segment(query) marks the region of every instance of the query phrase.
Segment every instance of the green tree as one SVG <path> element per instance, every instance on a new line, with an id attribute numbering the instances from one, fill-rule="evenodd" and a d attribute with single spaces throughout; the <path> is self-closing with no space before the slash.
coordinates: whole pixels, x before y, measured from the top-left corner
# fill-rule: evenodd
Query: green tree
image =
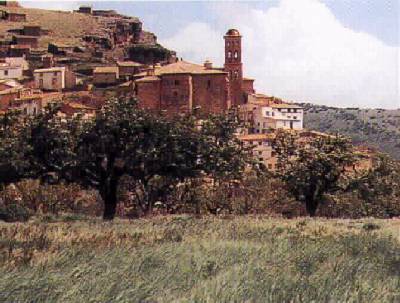
<path id="1" fill-rule="evenodd" d="M 373 168 L 365 172 L 360 176 L 352 181 L 347 189 L 356 193 L 359 199 L 361 199 L 365 204 L 365 210 L 367 214 L 370 213 L 375 215 L 378 210 L 385 217 L 391 217 L 398 216 L 400 208 L 399 204 L 400 198 L 400 163 L 385 155 L 377 155 L 374 161 L 375 163 Z"/>
<path id="2" fill-rule="evenodd" d="M 338 136 L 326 136 L 305 140 L 292 133 L 280 131 L 277 135 L 273 145 L 278 157 L 277 170 L 277 175 L 285 182 L 287 190 L 295 198 L 300 201 L 305 203 L 306 209 L 310 216 L 315 216 L 318 206 L 323 199 L 325 194 L 334 192 L 342 188 L 347 184 L 348 179 L 352 177 L 350 173 L 346 173 L 346 167 L 352 165 L 356 160 L 350 143 L 348 139 Z"/>
<path id="3" fill-rule="evenodd" d="M 30 151 L 30 147 L 24 139 L 26 134 L 27 127 L 30 122 L 28 118 L 24 117 L 17 111 L 8 111 L 0 116 L 0 187 L 17 181 L 26 176 L 33 174 L 29 160 L 25 155 Z"/>
<path id="4" fill-rule="evenodd" d="M 216 180 L 231 180 L 239 178 L 245 166 L 245 158 L 239 142 L 235 139 L 234 132 L 236 125 L 231 118 L 212 116 L 204 120 L 201 126 L 193 116 L 166 117 L 153 115 L 138 108 L 134 98 L 109 99 L 93 120 L 80 119 L 82 117 L 68 118 L 57 115 L 58 107 L 50 107 L 42 114 L 30 120 L 8 136 L 12 128 L 7 126 L 12 123 L 5 119 L 2 138 L 14 138 L 1 141 L 0 151 L 4 156 L 11 150 L 15 152 L 12 157 L 16 173 L 12 179 L 1 181 L 14 182 L 26 177 L 37 178 L 49 182 L 58 182 L 62 180 L 77 183 L 98 190 L 104 202 L 104 219 L 109 220 L 114 218 L 116 212 L 118 187 L 123 176 L 129 176 L 134 182 L 134 187 L 130 189 L 136 193 L 143 213 L 150 213 L 155 202 L 166 198 L 176 185 L 191 180 L 202 180 L 206 176 Z M 13 123 L 13 127 L 19 124 Z"/>

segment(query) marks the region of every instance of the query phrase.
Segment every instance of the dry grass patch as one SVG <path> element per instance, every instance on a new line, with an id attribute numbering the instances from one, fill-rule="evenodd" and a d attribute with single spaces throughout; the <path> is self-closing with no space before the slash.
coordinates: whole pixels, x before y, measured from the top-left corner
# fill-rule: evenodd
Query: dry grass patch
<path id="1" fill-rule="evenodd" d="M 0 301 L 39 302 L 253 302 L 395 302 L 400 300 L 400 220 L 345 220 L 303 219 L 288 220 L 264 217 L 232 217 L 228 219 L 209 217 L 199 219 L 189 216 L 170 216 L 130 221 L 117 220 L 113 223 L 105 223 L 96 219 L 90 219 L 67 222 L 44 223 L 37 220 L 23 224 L 0 224 L 1 273 L 3 278 L 0 282 Z"/>

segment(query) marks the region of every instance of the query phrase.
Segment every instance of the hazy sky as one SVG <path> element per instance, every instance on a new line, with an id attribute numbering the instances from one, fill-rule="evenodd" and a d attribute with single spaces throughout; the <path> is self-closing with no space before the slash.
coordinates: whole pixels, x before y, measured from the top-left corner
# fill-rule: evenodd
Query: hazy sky
<path id="1" fill-rule="evenodd" d="M 243 36 L 243 51 L 244 71 L 246 76 L 256 78 L 256 91 L 296 101 L 306 101 L 337 106 L 379 107 L 384 108 L 400 108 L 400 0 L 271 0 L 246 2 L 242 1 L 154 2 L 90 2 L 86 1 L 54 2 L 34 2 L 20 1 L 24 6 L 71 10 L 82 4 L 92 4 L 95 9 L 115 9 L 122 13 L 139 17 L 144 23 L 145 28 L 156 33 L 161 43 L 177 51 L 178 56 L 190 61 L 201 63 L 206 59 L 211 59 L 216 65 L 223 65 L 223 35 L 228 28 L 233 27 L 239 29 Z"/>

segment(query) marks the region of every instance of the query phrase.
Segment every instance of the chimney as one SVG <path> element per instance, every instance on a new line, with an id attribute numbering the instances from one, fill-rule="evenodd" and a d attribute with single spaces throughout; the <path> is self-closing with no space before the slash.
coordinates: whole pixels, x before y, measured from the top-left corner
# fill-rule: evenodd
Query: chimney
<path id="1" fill-rule="evenodd" d="M 207 59 L 204 63 L 204 67 L 208 70 L 214 68 L 212 66 L 212 62 L 208 60 Z"/>

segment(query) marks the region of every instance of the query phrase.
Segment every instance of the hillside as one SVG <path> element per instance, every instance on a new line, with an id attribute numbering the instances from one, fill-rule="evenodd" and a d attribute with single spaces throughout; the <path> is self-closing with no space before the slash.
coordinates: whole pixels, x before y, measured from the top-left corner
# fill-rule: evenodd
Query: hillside
<path id="1" fill-rule="evenodd" d="M 154 64 L 163 61 L 169 61 L 176 53 L 167 49 L 158 44 L 156 35 L 143 29 L 141 20 L 136 17 L 123 15 L 113 10 L 94 10 L 90 13 L 59 11 L 18 7 L 0 7 L 3 16 L 0 20 L 0 42 L 4 45 L 15 44 L 14 38 L 23 41 L 16 44 L 30 43 L 19 35 L 25 35 L 22 28 L 26 25 L 33 25 L 42 27 L 40 36 L 35 34 L 38 38 L 37 45 L 31 46 L 37 50 L 47 50 L 49 43 L 54 43 L 63 47 L 73 47 L 74 51 L 83 54 L 74 54 L 74 57 L 83 58 L 91 58 L 101 51 L 105 61 L 112 62 L 116 60 L 128 59 L 146 64 Z M 25 14 L 26 21 L 10 19 L 10 13 Z"/>
<path id="2" fill-rule="evenodd" d="M 82 221 L 70 216 L 59 222 L 45 223 L 38 221 L 22 224 L 0 224 L 2 239 L 0 243 L 1 263 L 0 302 L 217 302 L 400 302 L 399 220 L 317 220 L 307 219 L 285 220 L 267 217 L 246 217 L 226 218 L 208 217 L 197 219 L 188 216 L 166 217 L 128 221 L 118 220 L 112 224 L 92 219 Z"/>
<path id="3" fill-rule="evenodd" d="M 368 146 L 389 154 L 396 159 L 400 160 L 400 109 L 394 110 L 375 109 L 339 108 L 307 104 L 302 104 L 305 109 L 304 126 L 309 129 L 331 133 L 339 133 L 351 137 L 355 144 Z"/>
<path id="4" fill-rule="evenodd" d="M 77 43 L 81 37 L 94 31 L 95 29 L 100 27 L 98 20 L 92 16 L 84 14 L 64 11 L 55 11 L 40 9 L 16 7 L 3 7 L 0 9 L 10 12 L 16 12 L 26 14 L 27 22 L 12 22 L 4 20 L 0 21 L 0 35 L 7 35 L 8 30 L 19 28 L 26 24 L 31 24 L 40 25 L 42 28 L 50 30 L 50 34 L 48 36 L 44 36 L 39 39 L 39 46 L 42 47 L 47 48 L 47 43 L 53 41 L 73 43 Z"/>

